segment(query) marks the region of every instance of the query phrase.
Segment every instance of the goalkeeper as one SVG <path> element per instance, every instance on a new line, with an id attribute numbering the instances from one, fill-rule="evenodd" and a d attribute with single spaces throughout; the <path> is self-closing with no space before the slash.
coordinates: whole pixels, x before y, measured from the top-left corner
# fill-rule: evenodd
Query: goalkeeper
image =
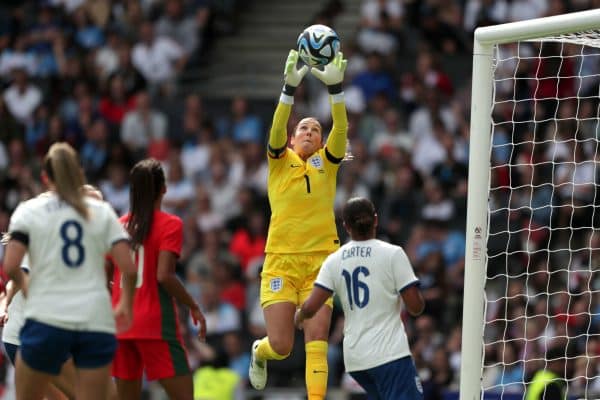
<path id="1" fill-rule="evenodd" d="M 315 118 L 303 118 L 295 128 L 290 139 L 291 148 L 287 147 L 288 135 L 286 129 L 292 106 L 294 92 L 309 69 L 306 65 L 297 70 L 298 53 L 291 49 L 285 65 L 285 83 L 274 115 L 268 143 L 268 195 L 272 211 L 266 247 L 266 257 L 261 277 L 260 299 L 266 323 L 267 337 L 253 342 L 249 378 L 253 387 L 260 390 L 266 385 L 268 360 L 283 360 L 291 353 L 294 337 L 294 315 L 297 307 L 307 299 L 322 263 L 329 254 L 340 247 L 334 217 L 334 201 L 338 168 L 345 155 L 348 125 L 342 83 L 347 62 L 341 52 L 322 70 L 312 68 L 310 72 L 327 86 L 330 96 L 333 126 L 323 147 L 322 127 Z M 306 385 L 309 400 L 325 399 L 328 373 L 327 356 L 327 342 L 333 303 L 329 300 L 304 327 L 306 359 Z"/>

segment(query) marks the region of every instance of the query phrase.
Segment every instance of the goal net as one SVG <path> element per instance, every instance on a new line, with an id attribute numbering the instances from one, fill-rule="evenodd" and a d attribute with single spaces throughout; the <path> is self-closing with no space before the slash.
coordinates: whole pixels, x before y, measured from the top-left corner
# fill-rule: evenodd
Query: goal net
<path id="1" fill-rule="evenodd" d="M 475 46 L 472 108 L 467 240 L 461 381 L 461 399 L 522 399 L 535 390 L 560 391 L 570 398 L 600 398 L 600 211 L 600 193 L 597 189 L 600 180 L 600 90 L 600 12 L 592 11 L 480 29 L 480 43 Z M 541 370 L 553 380 L 551 385 L 540 384 Z"/>

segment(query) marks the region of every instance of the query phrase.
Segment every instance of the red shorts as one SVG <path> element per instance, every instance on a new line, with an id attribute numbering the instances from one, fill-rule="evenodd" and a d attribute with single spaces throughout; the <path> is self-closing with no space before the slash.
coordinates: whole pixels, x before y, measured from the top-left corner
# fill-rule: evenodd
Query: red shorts
<path id="1" fill-rule="evenodd" d="M 112 374 L 116 379 L 135 380 L 142 379 L 144 371 L 147 379 L 151 381 L 169 378 L 189 374 L 190 370 L 187 358 L 186 352 L 181 342 L 175 340 L 171 341 L 167 341 L 159 339 L 119 339 L 112 367 Z"/>

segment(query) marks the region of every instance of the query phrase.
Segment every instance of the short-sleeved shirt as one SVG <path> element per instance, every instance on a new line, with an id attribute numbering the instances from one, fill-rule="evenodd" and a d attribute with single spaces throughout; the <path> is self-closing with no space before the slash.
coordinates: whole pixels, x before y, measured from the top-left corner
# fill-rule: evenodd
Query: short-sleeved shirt
<path id="1" fill-rule="evenodd" d="M 314 285 L 338 294 L 345 315 L 344 338 L 343 344 L 345 367 L 348 372 L 369 369 L 411 355 L 405 330 L 400 317 L 401 303 L 399 296 L 402 290 L 418 282 L 408 258 L 402 248 L 376 239 L 364 241 L 350 241 L 328 257 L 324 263 Z"/>
<path id="2" fill-rule="evenodd" d="M 155 339 L 174 340 L 180 337 L 176 305 L 174 298 L 163 288 L 159 284 L 157 279 L 158 263 L 158 258 L 160 251 L 168 251 L 180 256 L 183 238 L 183 225 L 181 219 L 170 214 L 157 210 L 154 213 L 152 225 L 149 233 L 143 243 L 136 251 L 134 259 L 138 269 L 138 274 L 134 304 L 134 318 L 131 328 L 127 331 L 118 335 L 118 339 Z M 115 267 L 113 285 L 113 305 L 117 304 L 120 298 L 121 290 L 121 275 L 119 269 Z M 129 213 L 121 218 L 121 223 L 126 224 L 129 219 Z"/>
<path id="3" fill-rule="evenodd" d="M 106 280 L 104 262 L 106 254 L 117 241 L 128 240 L 128 236 L 109 204 L 95 199 L 84 198 L 90 214 L 87 220 L 71 206 L 62 200 L 54 193 L 49 192 L 20 204 L 12 215 L 9 228 L 12 237 L 28 238 L 28 249 L 30 276 L 24 314 L 26 319 L 31 319 L 56 327 L 70 330 L 115 333 L 115 326 L 109 294 L 106 288 Z"/>

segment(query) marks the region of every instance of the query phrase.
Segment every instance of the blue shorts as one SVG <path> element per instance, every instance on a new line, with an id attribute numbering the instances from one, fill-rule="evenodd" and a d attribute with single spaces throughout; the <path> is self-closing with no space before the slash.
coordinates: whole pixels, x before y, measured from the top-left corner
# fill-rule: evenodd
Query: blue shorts
<path id="1" fill-rule="evenodd" d="M 74 363 L 77 368 L 98 368 L 110 364 L 116 350 L 116 337 L 110 333 L 66 330 L 28 319 L 25 323 L 20 333 L 21 345 L 19 349 L 22 360 L 32 369 L 54 375 L 58 375 L 63 364 L 72 356 Z"/>
<path id="2" fill-rule="evenodd" d="M 19 348 L 17 345 L 5 342 L 3 342 L 4 348 L 5 348 L 5 352 L 14 367 L 15 364 L 16 356 L 16 354 Z"/>
<path id="3" fill-rule="evenodd" d="M 416 371 L 412 357 L 408 356 L 367 370 L 350 372 L 350 375 L 366 390 L 370 400 L 423 400 L 423 392 L 421 383 Z"/>

